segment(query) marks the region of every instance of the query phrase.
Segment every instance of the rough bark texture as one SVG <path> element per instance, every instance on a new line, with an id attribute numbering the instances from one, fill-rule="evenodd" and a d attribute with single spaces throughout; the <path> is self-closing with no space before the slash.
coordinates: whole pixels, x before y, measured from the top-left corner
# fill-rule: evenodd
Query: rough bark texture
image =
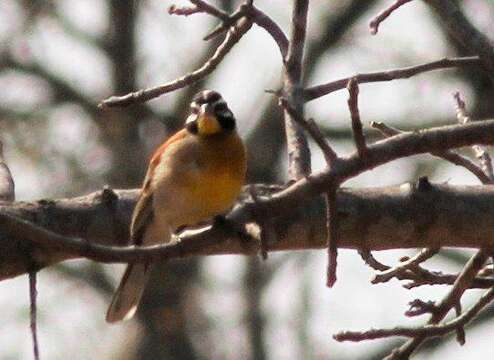
<path id="1" fill-rule="evenodd" d="M 338 195 L 338 212 L 341 235 L 339 244 L 341 248 L 379 250 L 442 246 L 455 247 L 494 247 L 494 186 L 459 186 L 437 185 L 423 189 L 411 183 L 394 187 L 359 189 L 342 189 Z M 26 219 L 58 233 L 108 245 L 125 245 L 128 241 L 128 223 L 138 190 L 117 190 L 113 198 L 108 190 L 77 198 L 29 203 L 21 202 L 0 205 L 0 211 Z M 273 223 L 277 241 L 269 245 L 270 250 L 314 249 L 325 247 L 325 216 L 322 198 L 316 198 L 297 208 L 289 209 L 284 215 L 277 217 Z M 37 264 L 42 267 L 76 257 L 71 254 L 54 250 L 24 241 L 15 241 L 3 234 L 0 238 L 0 279 L 5 279 L 26 273 L 32 255 Z M 249 244 L 237 238 L 227 238 L 226 233 L 209 229 L 201 232 L 187 233 L 185 237 L 201 238 L 214 235 L 218 244 L 194 251 L 183 256 L 218 254 L 254 254 L 258 249 L 258 243 Z M 266 188 L 259 184 L 261 192 L 266 193 Z"/>

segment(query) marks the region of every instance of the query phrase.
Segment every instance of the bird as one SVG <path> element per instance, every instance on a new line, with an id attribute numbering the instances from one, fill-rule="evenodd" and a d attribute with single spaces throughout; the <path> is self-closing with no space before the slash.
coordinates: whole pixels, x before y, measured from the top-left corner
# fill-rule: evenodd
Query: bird
<path id="1" fill-rule="evenodd" d="M 170 242 L 175 231 L 185 226 L 197 224 L 227 211 L 234 203 L 240 192 L 245 180 L 246 168 L 246 154 L 244 145 L 236 129 L 236 120 L 224 99 L 218 92 L 211 90 L 203 90 L 194 96 L 189 107 L 190 113 L 185 122 L 185 126 L 158 147 L 151 157 L 145 178 L 131 219 L 130 232 L 131 243 L 136 246 L 146 246 Z M 152 262 L 129 263 L 113 296 L 106 315 L 106 322 L 113 323 L 132 318 L 136 311 L 152 267 Z"/>

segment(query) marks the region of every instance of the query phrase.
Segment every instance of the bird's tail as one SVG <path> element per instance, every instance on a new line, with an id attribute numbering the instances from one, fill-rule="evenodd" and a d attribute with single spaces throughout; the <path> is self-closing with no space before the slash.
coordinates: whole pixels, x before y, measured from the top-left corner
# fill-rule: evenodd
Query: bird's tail
<path id="1" fill-rule="evenodd" d="M 106 315 L 106 321 L 112 323 L 132 318 L 136 311 L 141 298 L 150 273 L 150 263 L 134 263 L 128 265 L 119 285 L 115 293 L 114 294 Z"/>

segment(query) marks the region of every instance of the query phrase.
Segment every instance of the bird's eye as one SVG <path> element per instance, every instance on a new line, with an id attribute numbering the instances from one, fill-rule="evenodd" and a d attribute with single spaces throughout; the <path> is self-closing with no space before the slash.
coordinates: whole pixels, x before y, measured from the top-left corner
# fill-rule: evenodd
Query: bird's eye
<path id="1" fill-rule="evenodd" d="M 195 106 L 192 106 L 190 111 L 191 111 L 192 114 L 198 114 L 199 110 L 199 108 Z"/>
<path id="2" fill-rule="evenodd" d="M 216 104 L 214 108 L 216 112 L 222 112 L 227 110 L 228 108 L 226 104 L 224 103 L 219 103 L 217 104 Z"/>

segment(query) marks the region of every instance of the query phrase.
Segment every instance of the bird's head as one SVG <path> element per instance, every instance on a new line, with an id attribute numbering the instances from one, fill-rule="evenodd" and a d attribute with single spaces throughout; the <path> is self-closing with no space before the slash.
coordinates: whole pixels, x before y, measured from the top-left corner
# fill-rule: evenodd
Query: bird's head
<path id="1" fill-rule="evenodd" d="M 204 90 L 195 95 L 190 105 L 190 114 L 186 121 L 186 127 L 189 132 L 201 136 L 208 136 L 228 132 L 235 130 L 236 124 L 234 116 L 227 104 L 218 92 L 211 90 Z"/>

